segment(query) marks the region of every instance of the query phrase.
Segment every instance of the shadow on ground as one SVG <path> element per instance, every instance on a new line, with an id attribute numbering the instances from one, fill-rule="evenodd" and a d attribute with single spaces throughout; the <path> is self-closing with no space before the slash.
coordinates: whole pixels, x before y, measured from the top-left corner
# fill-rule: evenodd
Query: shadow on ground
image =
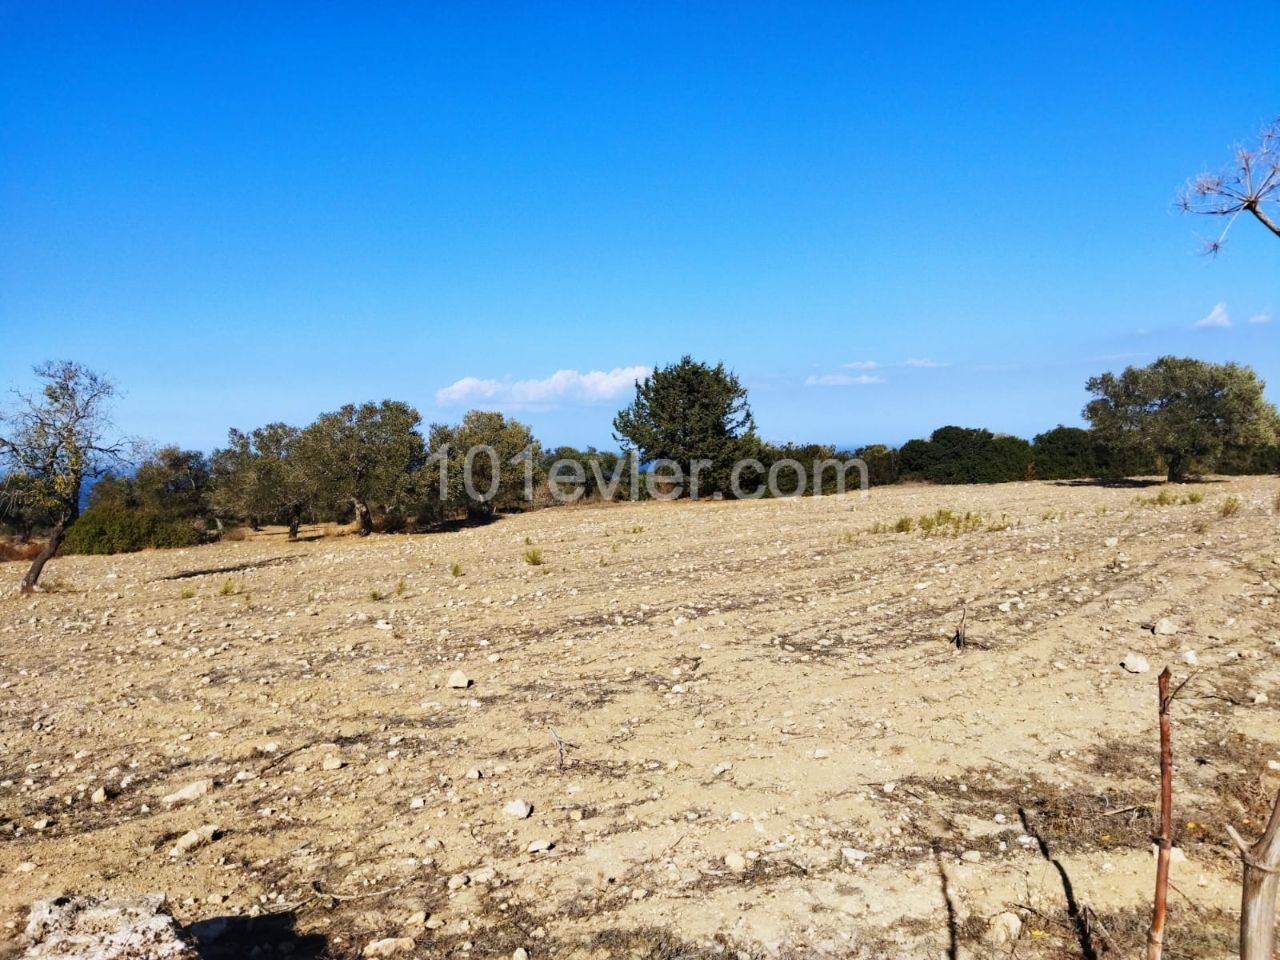
<path id="1" fill-rule="evenodd" d="M 296 915 L 289 912 L 255 917 L 245 916 L 219 916 L 193 923 L 184 928 L 183 932 L 203 960 L 243 960 L 251 955 L 257 957 L 286 956 L 296 960 L 332 960 L 336 955 L 330 951 L 326 937 L 316 934 L 301 934 L 296 929 Z"/>

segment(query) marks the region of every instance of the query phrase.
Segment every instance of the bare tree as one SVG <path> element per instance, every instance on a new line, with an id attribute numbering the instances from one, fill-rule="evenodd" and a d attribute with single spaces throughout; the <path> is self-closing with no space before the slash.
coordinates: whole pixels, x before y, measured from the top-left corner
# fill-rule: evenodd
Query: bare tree
<path id="1" fill-rule="evenodd" d="M 46 363 L 35 368 L 35 374 L 45 383 L 38 394 L 17 393 L 18 402 L 0 420 L 0 461 L 9 473 L 25 477 L 28 485 L 27 495 L 39 506 L 49 511 L 53 523 L 47 544 L 36 557 L 21 584 L 22 593 L 34 592 L 45 564 L 58 552 L 68 528 L 79 518 L 84 482 L 100 477 L 112 467 L 125 462 L 125 440 L 106 440 L 113 431 L 109 406 L 116 389 L 109 380 L 79 364 L 68 361 Z"/>
<path id="2" fill-rule="evenodd" d="M 1190 181 L 1178 194 L 1177 201 L 1181 211 L 1228 218 L 1226 224 L 1217 238 L 1206 242 L 1208 252 L 1215 253 L 1221 248 L 1231 227 L 1241 213 L 1249 213 L 1276 235 L 1280 236 L 1277 208 L 1280 208 L 1280 117 L 1263 128 L 1255 146 L 1237 148 L 1234 166 L 1224 173 L 1202 173 Z"/>

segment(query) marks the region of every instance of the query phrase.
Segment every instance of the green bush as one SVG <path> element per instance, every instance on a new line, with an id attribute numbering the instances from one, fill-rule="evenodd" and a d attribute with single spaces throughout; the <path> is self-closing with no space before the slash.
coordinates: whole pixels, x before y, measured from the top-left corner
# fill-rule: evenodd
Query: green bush
<path id="1" fill-rule="evenodd" d="M 190 520 L 165 519 L 146 511 L 107 501 L 93 505 L 68 529 L 62 550 L 67 553 L 84 554 L 111 554 L 133 552 L 148 548 L 167 548 L 193 546 L 203 541 L 203 534 Z"/>

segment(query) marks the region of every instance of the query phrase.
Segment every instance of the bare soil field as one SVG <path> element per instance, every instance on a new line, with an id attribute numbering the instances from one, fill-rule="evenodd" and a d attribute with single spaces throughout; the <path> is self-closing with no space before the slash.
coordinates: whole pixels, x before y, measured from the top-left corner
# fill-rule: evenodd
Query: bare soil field
<path id="1" fill-rule="evenodd" d="M 868 498 L 553 508 L 451 533 L 288 542 L 280 535 L 186 550 L 53 561 L 45 595 L 16 598 L 22 563 L 0 564 L 0 956 L 18 954 L 30 902 L 61 893 L 164 894 L 206 957 L 357 957 L 373 942 L 403 957 L 690 958 L 1134 957 L 1144 937 L 1153 885 L 1158 773 L 1156 673 L 1167 663 L 1188 684 L 1174 705 L 1176 845 L 1166 957 L 1232 956 L 1240 872 L 1222 825 L 1256 835 L 1280 780 L 1280 543 L 1274 478 L 1240 478 L 1167 489 L 1046 484 L 875 489 Z M 929 531 L 896 532 L 897 519 L 953 510 Z M 968 648 L 949 643 L 966 603 Z M 1150 662 L 1146 673 L 1120 666 L 1132 654 Z"/>

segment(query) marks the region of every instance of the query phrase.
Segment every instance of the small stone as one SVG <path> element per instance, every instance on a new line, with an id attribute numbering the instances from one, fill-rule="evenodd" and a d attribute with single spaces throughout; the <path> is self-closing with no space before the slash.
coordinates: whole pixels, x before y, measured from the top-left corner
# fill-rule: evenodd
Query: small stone
<path id="1" fill-rule="evenodd" d="M 478 769 L 472 769 L 467 771 L 466 775 L 467 779 L 478 780 L 482 778 L 482 772 Z"/>
<path id="2" fill-rule="evenodd" d="M 532 814 L 533 808 L 530 803 L 522 799 L 517 799 L 509 802 L 503 808 L 503 813 L 508 816 L 520 819 L 528 818 Z"/>
<path id="3" fill-rule="evenodd" d="M 447 883 L 447 888 L 451 891 L 455 891 L 461 889 L 470 883 L 470 879 L 464 872 L 450 877 Z"/>
<path id="4" fill-rule="evenodd" d="M 104 803 L 107 799 L 107 793 L 104 787 L 100 787 L 94 791 L 90 798 L 92 803 L 97 804 Z"/>
<path id="5" fill-rule="evenodd" d="M 169 806 L 194 800 L 208 793 L 212 786 L 212 781 L 208 779 L 201 779 L 188 784 L 177 791 L 163 797 L 161 801 L 164 805 Z"/>
<path id="6" fill-rule="evenodd" d="M 978 863 L 982 861 L 982 855 L 979 851 L 973 850 L 966 850 L 961 854 L 960 859 L 967 863 Z"/>
<path id="7" fill-rule="evenodd" d="M 455 670 L 449 677 L 447 683 L 449 688 L 458 689 L 466 689 L 470 687 L 471 681 L 462 670 Z"/>
<path id="8" fill-rule="evenodd" d="M 1021 918 L 1010 910 L 996 915 L 989 921 L 986 938 L 989 943 L 996 945 L 1003 945 L 1017 940 L 1021 933 L 1023 924 Z"/>
<path id="9" fill-rule="evenodd" d="M 814 759 L 824 759 L 830 757 L 830 751 L 825 748 L 818 748 L 814 750 L 813 755 Z"/>
<path id="10" fill-rule="evenodd" d="M 527 852 L 532 853 L 541 853 L 546 852 L 552 849 L 554 845 L 552 841 L 545 839 L 538 839 L 531 842 L 527 848 Z"/>
<path id="11" fill-rule="evenodd" d="M 341 769 L 345 766 L 345 761 L 336 755 L 328 754 L 323 757 L 321 766 L 324 771 L 335 771 Z"/>
<path id="12" fill-rule="evenodd" d="M 1119 542 L 1119 538 L 1114 536 L 1104 538 L 1104 546 L 1108 548 L 1114 548 L 1118 546 Z M 1015 917 L 1015 920 L 1017 915 L 1007 914 Z M 1005 914 L 1000 915 L 1005 917 Z M 1020 927 L 1020 920 L 1019 925 Z"/>
<path id="13" fill-rule="evenodd" d="M 1268 704 L 1269 700 L 1268 695 L 1264 692 L 1257 692 L 1253 698 L 1253 704 L 1258 705 Z"/>
<path id="14" fill-rule="evenodd" d="M 529 960 L 529 953 L 524 947 L 518 947 L 513 951 L 511 960 Z"/>
<path id="15" fill-rule="evenodd" d="M 1170 863 L 1185 863 L 1187 859 L 1183 850 L 1179 847 L 1174 846 L 1170 848 Z M 1159 844 L 1153 843 L 1151 848 L 1153 857 L 1158 857 L 1160 848 Z"/>
<path id="16" fill-rule="evenodd" d="M 733 872 L 740 873 L 746 870 L 747 866 L 746 858 L 742 855 L 736 852 L 730 852 L 724 856 L 724 862 L 726 867 Z"/>
<path id="17" fill-rule="evenodd" d="M 1153 624 L 1153 634 L 1161 636 L 1169 636 L 1174 635 L 1179 631 L 1176 623 L 1168 618 L 1160 618 Z"/>
<path id="18" fill-rule="evenodd" d="M 1148 672 L 1150 668 L 1149 664 L 1146 658 L 1141 655 L 1134 653 L 1129 653 L 1120 663 L 1123 669 L 1130 673 L 1136 674 L 1140 674 Z"/>
<path id="19" fill-rule="evenodd" d="M 1194 666 L 1198 665 L 1198 656 L 1195 650 L 1187 650 L 1183 652 L 1182 657 L 1184 661 L 1187 665 Z"/>
<path id="20" fill-rule="evenodd" d="M 387 938 L 371 942 L 363 948 L 362 956 L 369 958 L 378 958 L 389 957 L 404 953 L 410 953 L 414 951 L 416 946 L 415 941 L 407 936 L 398 938 Z"/>
<path id="21" fill-rule="evenodd" d="M 218 826 L 207 824 L 197 829 L 189 831 L 177 840 L 170 852 L 170 856 L 176 858 L 184 855 L 217 839 L 221 835 Z"/>
<path id="22" fill-rule="evenodd" d="M 428 915 L 426 911 L 417 911 L 410 914 L 406 919 L 406 926 L 413 927 L 420 927 L 425 925 Z"/>
<path id="23" fill-rule="evenodd" d="M 843 862 L 848 865 L 858 865 L 864 862 L 868 856 L 867 852 L 860 849 L 849 847 L 845 847 L 841 849 L 841 854 Z"/>

